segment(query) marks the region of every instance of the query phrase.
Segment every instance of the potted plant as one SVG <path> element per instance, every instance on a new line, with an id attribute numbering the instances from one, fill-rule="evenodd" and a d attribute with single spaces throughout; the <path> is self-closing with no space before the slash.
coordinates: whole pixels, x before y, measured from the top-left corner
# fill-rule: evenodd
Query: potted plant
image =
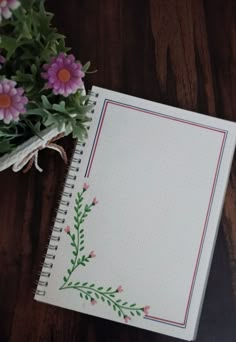
<path id="1" fill-rule="evenodd" d="M 87 135 L 86 123 L 90 120 L 88 113 L 93 107 L 84 91 L 83 79 L 90 65 L 89 61 L 84 66 L 75 57 L 65 45 L 65 37 L 59 33 L 51 24 L 53 15 L 45 10 L 44 0 L 1 0 L 0 5 L 0 171 L 12 166 L 15 172 L 25 168 L 26 172 L 34 163 L 38 170 L 42 171 L 38 164 L 37 157 L 40 150 L 46 147 L 60 152 L 61 156 L 66 159 L 62 148 L 54 142 L 61 137 L 72 133 L 73 137 L 83 140 Z"/>

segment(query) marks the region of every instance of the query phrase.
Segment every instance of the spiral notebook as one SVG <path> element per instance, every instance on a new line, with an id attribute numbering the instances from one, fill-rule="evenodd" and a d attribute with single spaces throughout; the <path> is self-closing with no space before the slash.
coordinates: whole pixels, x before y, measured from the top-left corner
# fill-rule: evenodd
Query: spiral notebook
<path id="1" fill-rule="evenodd" d="M 235 146 L 236 124 L 222 120 L 137 98 L 93 86 L 91 93 L 91 99 L 95 104 L 89 131 L 89 136 L 84 145 L 77 144 L 65 184 L 55 223 L 35 295 L 36 300 L 91 315 L 188 340 L 194 339 L 196 334 L 225 194 Z"/>

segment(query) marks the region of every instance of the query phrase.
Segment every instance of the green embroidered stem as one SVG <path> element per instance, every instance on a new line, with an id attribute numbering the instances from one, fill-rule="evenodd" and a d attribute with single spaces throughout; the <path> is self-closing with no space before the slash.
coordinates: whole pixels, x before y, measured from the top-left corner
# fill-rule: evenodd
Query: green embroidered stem
<path id="1" fill-rule="evenodd" d="M 75 283 L 71 283 L 66 286 L 64 286 L 60 289 L 75 289 L 79 291 L 85 292 L 88 298 L 85 297 L 85 299 L 89 299 L 90 298 L 92 302 L 96 299 L 100 299 L 104 302 L 106 301 L 109 306 L 113 306 L 113 310 L 117 312 L 119 316 L 123 315 L 124 319 L 127 316 L 124 311 L 129 311 L 129 312 L 133 317 L 136 313 L 136 315 L 141 316 L 141 312 L 143 312 L 145 308 L 141 307 L 138 307 L 134 304 L 128 305 L 128 302 L 123 302 L 123 304 L 121 299 L 115 299 L 115 295 L 118 293 L 117 290 L 109 291 L 110 288 L 104 291 L 102 287 L 96 288 L 94 288 L 94 284 L 88 286 L 87 283 L 81 284 L 81 286 L 79 282 Z M 91 295 L 93 292 L 94 298 Z"/>
<path id="2" fill-rule="evenodd" d="M 72 252 L 74 256 L 74 257 L 71 261 L 72 267 L 67 270 L 68 274 L 68 276 L 63 276 L 64 284 L 60 287 L 62 288 L 68 283 L 71 277 L 71 276 L 77 267 L 81 265 L 83 266 L 90 261 L 90 256 L 82 256 L 82 258 L 79 258 L 79 254 L 84 250 L 84 231 L 82 228 L 80 231 L 81 224 L 83 224 L 88 214 L 91 210 L 93 203 L 89 205 L 86 204 L 82 212 L 81 210 L 83 199 L 83 195 L 86 190 L 85 189 L 80 193 L 78 192 L 76 200 L 75 212 L 76 214 L 74 218 L 75 222 L 74 227 L 77 231 L 76 236 L 69 231 L 68 234 L 70 236 L 71 240 L 71 245 L 74 249 Z"/>

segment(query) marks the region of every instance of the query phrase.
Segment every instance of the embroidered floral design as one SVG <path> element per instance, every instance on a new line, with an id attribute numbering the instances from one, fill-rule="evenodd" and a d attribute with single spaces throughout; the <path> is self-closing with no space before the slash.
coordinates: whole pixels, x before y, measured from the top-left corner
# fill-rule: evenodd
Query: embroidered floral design
<path id="1" fill-rule="evenodd" d="M 96 257 L 95 251 L 92 250 L 89 254 L 83 254 L 85 247 L 85 231 L 83 227 L 83 224 L 86 218 L 94 206 L 98 204 L 98 201 L 95 196 L 90 204 L 83 204 L 85 193 L 89 187 L 88 183 L 84 183 L 82 191 L 78 193 L 75 202 L 74 230 L 70 226 L 66 226 L 64 230 L 70 239 L 72 248 L 72 257 L 70 261 L 70 265 L 65 276 L 63 278 L 63 283 L 60 288 L 60 290 L 77 290 L 80 298 L 90 301 L 91 305 L 96 305 L 100 301 L 112 308 L 117 314 L 121 318 L 127 323 L 131 320 L 131 317 L 138 316 L 147 315 L 150 308 L 150 306 L 139 307 L 135 303 L 131 304 L 119 297 L 120 293 L 124 291 L 122 286 L 120 285 L 114 288 L 112 287 L 97 286 L 93 283 L 89 284 L 88 282 L 76 281 L 72 278 L 76 269 L 81 266 L 85 267 L 92 259 Z"/>

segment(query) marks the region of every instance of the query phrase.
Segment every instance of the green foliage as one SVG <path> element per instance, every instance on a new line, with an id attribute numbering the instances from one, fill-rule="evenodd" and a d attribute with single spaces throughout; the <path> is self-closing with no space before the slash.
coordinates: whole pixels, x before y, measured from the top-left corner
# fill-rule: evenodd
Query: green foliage
<path id="1" fill-rule="evenodd" d="M 51 24 L 53 15 L 45 10 L 44 1 L 40 0 L 21 0 L 21 6 L 15 11 L 10 19 L 4 20 L 0 23 L 0 53 L 6 58 L 6 62 L 0 71 L 0 79 L 11 79 L 17 82 L 17 86 L 23 87 L 29 100 L 27 107 L 27 114 L 21 115 L 19 123 L 6 125 L 0 119 L 0 156 L 5 153 L 10 151 L 33 135 L 39 135 L 44 128 L 51 126 L 57 126 L 59 129 L 64 128 L 67 135 L 73 132 L 73 137 L 82 140 L 87 137 L 87 128 L 86 124 L 89 120 L 87 113 L 93 107 L 88 102 L 88 97 L 83 95 L 81 89 L 77 93 L 66 98 L 60 95 L 54 95 L 51 90 L 45 88 L 45 80 L 42 79 L 41 74 L 43 64 L 48 63 L 53 56 L 57 56 L 61 52 L 67 53 L 70 49 L 65 46 L 65 38 L 62 34 L 58 33 L 56 28 Z M 83 71 L 86 72 L 90 66 L 90 61 L 83 66 Z"/>

